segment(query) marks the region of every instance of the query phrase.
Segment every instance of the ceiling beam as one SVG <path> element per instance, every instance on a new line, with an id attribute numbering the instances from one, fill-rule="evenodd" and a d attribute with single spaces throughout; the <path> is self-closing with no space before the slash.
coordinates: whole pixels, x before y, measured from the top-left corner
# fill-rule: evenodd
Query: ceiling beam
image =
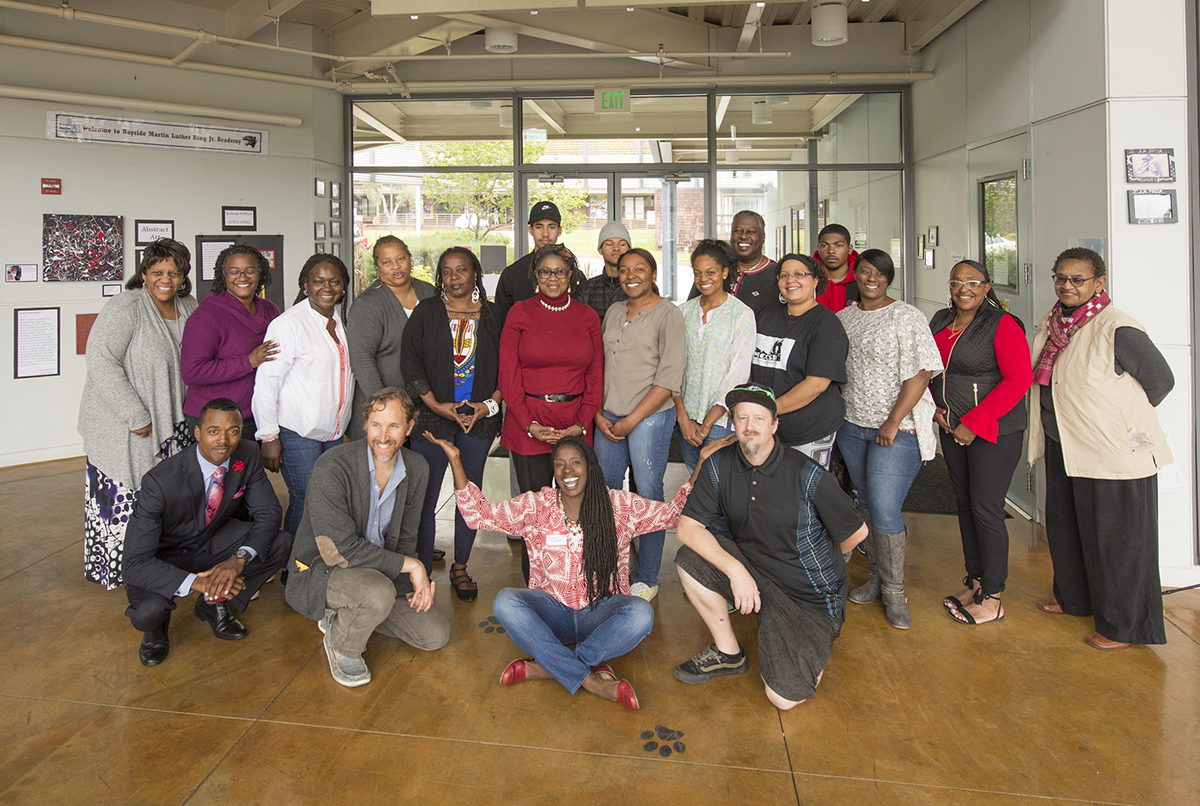
<path id="1" fill-rule="evenodd" d="M 748 51 L 754 36 L 758 31 L 764 8 L 751 3 L 747 8 L 746 17 L 740 31 L 738 43 L 736 49 L 742 52 Z"/>
<path id="2" fill-rule="evenodd" d="M 905 20 L 905 33 L 907 45 L 904 55 L 913 55 L 977 6 L 983 0 L 930 0 L 917 11 L 911 18 Z"/>
<path id="3" fill-rule="evenodd" d="M 883 21 L 885 17 L 893 11 L 897 5 L 899 5 L 900 0 L 876 0 L 870 4 L 870 7 L 862 21 L 871 23 Z"/>
<path id="4" fill-rule="evenodd" d="M 263 28 L 273 23 L 283 15 L 300 5 L 305 0 L 237 0 L 225 13 L 225 35 L 236 38 L 247 38 Z"/>
<path id="5" fill-rule="evenodd" d="M 353 104 L 352 107 L 354 117 L 362 121 L 375 130 L 397 143 L 404 143 L 408 142 L 404 137 L 375 117 L 363 109 L 360 104 Z"/>
<path id="6" fill-rule="evenodd" d="M 796 10 L 792 18 L 791 25 L 806 25 L 810 23 L 811 19 L 811 2 L 802 2 L 797 5 Z"/>
<path id="7" fill-rule="evenodd" d="M 566 130 L 543 106 L 546 102 L 539 102 L 529 99 L 525 99 L 524 103 L 535 112 L 552 128 L 560 135 L 566 135 Z"/>

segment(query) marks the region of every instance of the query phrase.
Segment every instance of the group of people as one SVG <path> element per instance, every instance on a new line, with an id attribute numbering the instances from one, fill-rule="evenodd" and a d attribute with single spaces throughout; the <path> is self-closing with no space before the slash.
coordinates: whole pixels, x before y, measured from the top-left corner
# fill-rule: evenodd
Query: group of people
<path id="1" fill-rule="evenodd" d="M 432 651 L 449 641 L 449 621 L 434 597 L 436 511 L 444 474 L 451 470 L 457 506 L 449 583 L 462 602 L 479 596 L 468 567 L 477 528 L 506 532 L 520 541 L 524 585 L 496 593 L 493 614 L 525 653 L 500 676 L 504 685 L 545 678 L 637 709 L 637 693 L 609 665 L 652 631 L 666 528 L 676 528 L 682 547 L 674 559 L 684 590 L 712 636 L 710 646 L 675 667 L 676 678 L 691 685 L 747 670 L 729 613 L 758 614 L 758 663 L 769 701 L 786 710 L 813 696 L 845 618 L 845 602 L 881 602 L 889 625 L 911 627 L 903 583 L 907 532 L 900 509 L 918 471 L 942 447 L 957 502 L 966 574 L 963 590 L 944 598 L 949 617 L 971 626 L 1000 620 L 1008 565 L 1004 497 L 1027 439 L 1029 459 L 1047 458 L 1047 531 L 1055 571 L 1054 596 L 1038 604 L 1046 612 L 1095 617 L 1090 644 L 1104 650 L 1165 641 L 1158 584 L 1155 473 L 1171 458 L 1153 409 L 1174 385 L 1168 366 L 1139 324 L 1110 306 L 1103 259 L 1088 249 L 1067 249 L 1054 264 L 1058 303 L 1037 328 L 1031 355 L 1023 324 L 1004 311 L 983 264 L 965 260 L 952 268 L 948 306 L 931 319 L 887 293 L 896 271 L 887 251 L 852 249 L 848 230 L 834 223 L 821 230 L 816 253 L 764 257 L 765 221 L 751 210 L 734 216 L 730 241 L 702 240 L 691 255 L 694 289 L 680 306 L 659 294 L 656 259 L 617 221 L 604 226 L 597 240 L 605 271 L 585 280 L 574 253 L 558 242 L 562 217 L 553 202 L 538 202 L 528 217 L 535 250 L 504 270 L 490 302 L 476 254 L 459 246 L 441 254 L 431 284 L 413 277 L 411 255 L 400 239 L 384 235 L 371 251 L 378 278 L 347 308 L 350 272 L 336 255 L 314 254 L 300 270 L 297 301 L 283 314 L 261 292 L 272 281 L 268 261 L 251 246 L 231 246 L 217 258 L 211 292 L 198 306 L 191 294 L 189 250 L 166 238 L 148 247 L 127 291 L 107 303 L 90 333 L 79 427 L 86 449 L 85 575 L 111 588 L 125 583 L 143 665 L 166 659 L 174 599 L 196 592 L 195 614 L 221 639 L 238 640 L 248 633 L 238 617 L 262 584 L 283 569 L 288 604 L 318 623 L 333 679 L 348 687 L 370 682 L 362 653 L 374 631 Z M 510 456 L 512 500 L 489 504 L 480 488 L 496 435 Z M 663 479 L 674 432 L 692 477 L 669 502 L 664 500 Z M 849 592 L 847 561 L 861 542 L 870 566 L 866 583 Z M 290 495 L 284 514 L 265 472 L 280 472 Z"/>

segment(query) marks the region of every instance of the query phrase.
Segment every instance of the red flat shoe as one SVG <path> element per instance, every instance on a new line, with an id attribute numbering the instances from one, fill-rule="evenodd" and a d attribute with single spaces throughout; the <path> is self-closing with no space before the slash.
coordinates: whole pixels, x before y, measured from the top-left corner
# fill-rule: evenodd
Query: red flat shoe
<path id="1" fill-rule="evenodd" d="M 634 711 L 639 710 L 639 705 L 638 700 L 633 688 L 629 682 L 625 680 L 620 680 L 617 685 L 616 700 L 618 702 L 629 710 Z"/>
<path id="2" fill-rule="evenodd" d="M 612 675 L 613 680 L 617 679 L 613 670 L 612 667 L 607 664 L 603 664 L 594 668 L 592 671 L 599 674 L 605 674 Z"/>
<path id="3" fill-rule="evenodd" d="M 1126 649 L 1131 645 L 1129 643 L 1119 642 L 1108 639 L 1099 633 L 1095 632 L 1085 639 L 1086 643 L 1095 648 L 1104 651 L 1118 651 Z"/>
<path id="4" fill-rule="evenodd" d="M 527 659 L 518 659 L 511 662 L 503 672 L 500 678 L 500 683 L 505 686 L 511 686 L 523 682 L 527 679 L 526 674 L 526 667 Z"/>
<path id="5" fill-rule="evenodd" d="M 1038 601 L 1037 607 L 1044 612 L 1052 614 L 1064 614 L 1064 611 L 1055 598 Z"/>

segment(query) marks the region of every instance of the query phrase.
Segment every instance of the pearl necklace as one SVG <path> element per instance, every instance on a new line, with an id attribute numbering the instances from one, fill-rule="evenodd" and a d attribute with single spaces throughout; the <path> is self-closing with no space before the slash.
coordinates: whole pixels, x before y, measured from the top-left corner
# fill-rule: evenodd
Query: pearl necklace
<path id="1" fill-rule="evenodd" d="M 561 312 L 566 310 L 571 303 L 571 298 L 568 293 L 566 303 L 560 306 L 554 306 L 550 304 L 544 299 L 539 298 L 539 302 L 548 310 L 555 312 Z"/>

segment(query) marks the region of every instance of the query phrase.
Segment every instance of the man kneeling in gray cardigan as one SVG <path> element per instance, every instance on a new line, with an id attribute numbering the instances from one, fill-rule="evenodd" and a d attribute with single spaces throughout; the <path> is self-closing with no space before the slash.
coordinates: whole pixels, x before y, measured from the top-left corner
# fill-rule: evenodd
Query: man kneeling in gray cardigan
<path id="1" fill-rule="evenodd" d="M 366 439 L 341 445 L 324 453 L 315 464 L 310 478 L 304 514 L 292 549 L 286 599 L 295 610 L 319 623 L 332 675 L 337 682 L 350 688 L 367 684 L 371 675 L 361 655 L 373 631 L 397 638 L 420 650 L 439 650 L 449 639 L 448 619 L 434 600 L 434 585 L 416 556 L 416 540 L 428 478 L 428 465 L 422 456 L 401 446 L 414 425 L 415 406 L 406 392 L 388 386 L 369 397 L 362 408 Z"/>

